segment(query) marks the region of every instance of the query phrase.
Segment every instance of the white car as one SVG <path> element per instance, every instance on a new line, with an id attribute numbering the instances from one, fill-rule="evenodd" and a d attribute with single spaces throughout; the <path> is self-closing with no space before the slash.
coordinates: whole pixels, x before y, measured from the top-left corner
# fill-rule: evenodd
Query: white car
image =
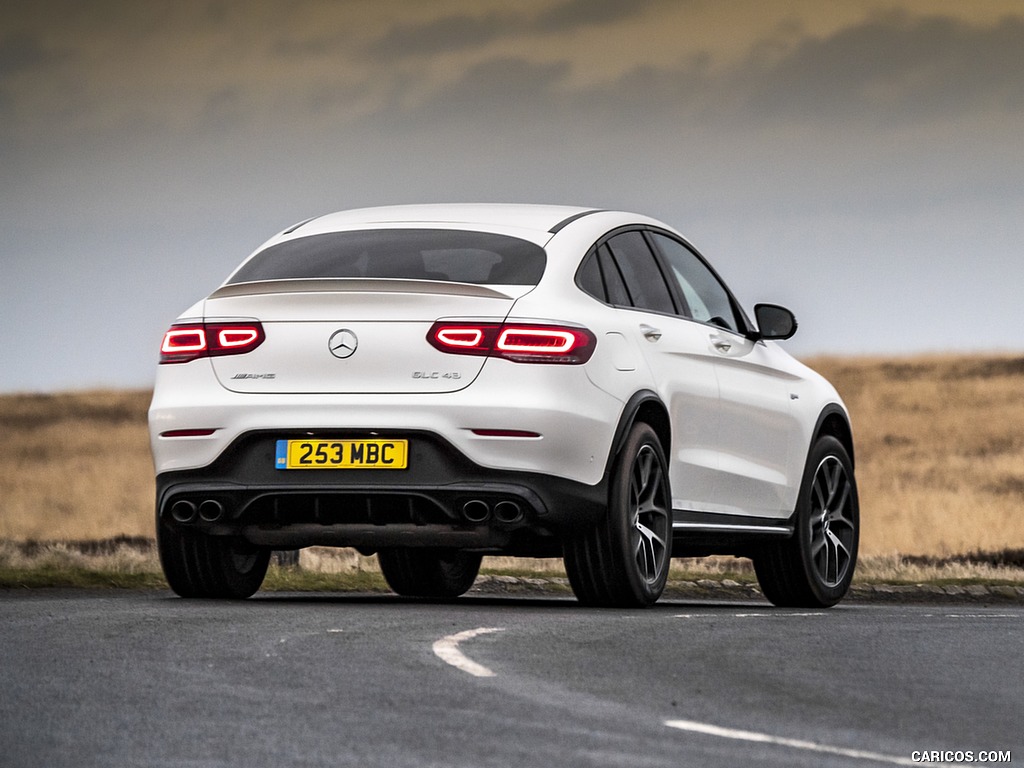
<path id="1" fill-rule="evenodd" d="M 270 239 L 236 269 L 222 286 L 181 315 L 164 336 L 149 420 L 157 483 L 157 533 L 162 566 L 172 590 L 185 597 L 246 598 L 260 588 L 271 551 L 333 545 L 376 554 L 387 583 L 399 594 L 448 598 L 470 589 L 484 554 L 563 557 L 572 588 L 583 604 L 622 607 L 652 605 L 665 588 L 671 556 L 728 554 L 752 558 L 764 596 L 779 606 L 830 606 L 847 593 L 856 563 L 859 523 L 852 434 L 847 411 L 832 385 L 776 346 L 797 330 L 792 312 L 772 304 L 756 305 L 753 323 L 715 272 L 681 234 L 657 220 L 625 212 L 555 206 L 483 205 L 401 206 L 347 211 L 305 220 Z"/>

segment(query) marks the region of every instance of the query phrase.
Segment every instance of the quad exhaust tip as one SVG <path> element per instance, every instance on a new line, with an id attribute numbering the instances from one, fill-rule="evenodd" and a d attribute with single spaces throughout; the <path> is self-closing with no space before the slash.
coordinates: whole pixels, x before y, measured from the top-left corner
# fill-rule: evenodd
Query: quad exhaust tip
<path id="1" fill-rule="evenodd" d="M 193 522 L 196 519 L 198 510 L 196 506 L 193 502 L 185 500 L 177 500 L 171 507 L 170 512 L 173 519 L 178 522 L 185 524 Z"/>
<path id="2" fill-rule="evenodd" d="M 473 523 L 480 523 L 486 521 L 490 516 L 491 511 L 489 505 L 485 502 L 481 500 L 472 500 L 466 502 L 463 506 L 463 516 L 466 521 Z"/>
<path id="3" fill-rule="evenodd" d="M 502 501 L 495 504 L 494 513 L 496 520 L 503 523 L 514 523 L 519 521 L 524 517 L 523 512 L 519 504 L 513 501 Z"/>
<path id="4" fill-rule="evenodd" d="M 215 522 L 223 516 L 224 510 L 223 505 L 218 501 L 212 499 L 208 499 L 200 503 L 198 510 L 199 515 L 201 519 L 207 522 Z"/>
<path id="5" fill-rule="evenodd" d="M 224 508 L 220 501 L 213 499 L 202 500 L 198 505 L 192 501 L 179 499 L 170 506 L 170 516 L 177 522 L 183 524 L 191 524 L 200 519 L 211 524 L 221 519 L 224 514 Z"/>
<path id="6" fill-rule="evenodd" d="M 462 512 L 463 518 L 469 523 L 482 523 L 488 520 L 492 515 L 497 522 L 508 524 L 519 522 L 523 519 L 524 513 L 519 503 L 509 500 L 499 501 L 493 508 L 485 501 L 477 499 L 468 501 L 463 505 Z"/>

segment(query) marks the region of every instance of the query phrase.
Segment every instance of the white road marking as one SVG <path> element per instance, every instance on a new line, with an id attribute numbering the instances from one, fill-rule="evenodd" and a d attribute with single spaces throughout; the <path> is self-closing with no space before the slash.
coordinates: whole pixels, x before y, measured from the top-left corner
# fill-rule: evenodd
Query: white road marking
<path id="1" fill-rule="evenodd" d="M 727 614 L 717 613 L 691 614 L 675 614 L 672 618 L 685 619 L 699 619 L 710 618 L 717 619 L 727 615 L 736 618 L 766 618 L 823 617 L 828 615 L 827 611 L 805 612 L 787 612 L 779 610 L 761 612 L 744 612 Z M 990 613 L 904 613 L 890 615 L 894 618 L 941 619 L 1006 619 L 1020 620 L 1024 618 L 1024 614 Z"/>
<path id="2" fill-rule="evenodd" d="M 733 729 L 687 720 L 667 720 L 664 725 L 672 728 L 735 740 L 771 744 L 816 752 L 897 765 L 913 766 L 918 764 L 909 758 L 905 758 L 865 751 L 820 744 L 808 741 L 780 737 L 754 732 Z"/>
<path id="3" fill-rule="evenodd" d="M 474 638 L 481 635 L 503 631 L 505 628 L 483 627 L 462 632 L 442 638 L 433 644 L 433 653 L 444 661 L 460 670 L 477 677 L 492 677 L 496 674 L 488 668 L 473 661 L 464 655 L 458 647 L 461 642 Z"/>
<path id="4" fill-rule="evenodd" d="M 764 613 L 732 613 L 733 618 L 791 618 L 795 616 L 802 618 L 807 618 L 828 615 L 820 611 L 812 613 L 797 613 L 777 611 L 772 611 Z M 722 615 L 715 613 L 676 613 L 672 618 L 720 618 Z"/>

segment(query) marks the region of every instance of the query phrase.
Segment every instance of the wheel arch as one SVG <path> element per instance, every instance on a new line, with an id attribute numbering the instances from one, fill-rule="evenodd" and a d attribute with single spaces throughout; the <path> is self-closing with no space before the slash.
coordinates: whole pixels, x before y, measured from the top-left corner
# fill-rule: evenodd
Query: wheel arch
<path id="1" fill-rule="evenodd" d="M 850 458 L 851 464 L 855 465 L 854 444 L 851 425 L 846 411 L 839 405 L 834 403 L 825 407 L 819 416 L 813 433 L 812 446 L 821 437 L 827 435 L 834 437 L 842 443 Z"/>
<path id="2" fill-rule="evenodd" d="M 612 449 L 606 463 L 606 475 L 611 469 L 615 458 L 619 453 L 633 425 L 639 421 L 649 424 L 657 435 L 666 458 L 671 455 L 671 423 L 667 408 L 661 399 L 654 391 L 643 390 L 634 394 L 627 402 L 622 411 L 612 443 Z"/>

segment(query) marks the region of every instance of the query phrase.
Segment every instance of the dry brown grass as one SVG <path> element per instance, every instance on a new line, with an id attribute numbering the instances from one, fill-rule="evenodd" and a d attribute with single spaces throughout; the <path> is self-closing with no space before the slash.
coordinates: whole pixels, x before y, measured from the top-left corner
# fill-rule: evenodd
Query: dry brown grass
<path id="1" fill-rule="evenodd" d="M 863 522 L 862 553 L 867 556 L 941 555 L 1024 547 L 1024 356 L 931 356 L 905 359 L 857 359 L 823 358 L 809 362 L 834 382 L 850 408 L 854 422 Z M 98 391 L 68 394 L 0 396 L 0 538 L 18 541 L 103 539 L 118 536 L 152 536 L 154 488 L 145 422 L 150 393 Z"/>
<path id="2" fill-rule="evenodd" d="M 99 391 L 51 395 L 9 395 L 0 397 L 0 539 L 79 539 L 106 538 L 122 534 L 133 536 L 153 534 L 153 502 L 155 489 L 145 421 L 151 393 L 139 391 Z"/>
<path id="3" fill-rule="evenodd" d="M 942 555 L 980 550 L 993 551 L 1024 546 L 1024 386 L 1024 356 L 931 356 L 899 360 L 863 359 L 819 359 L 811 363 L 834 382 L 847 403 L 853 420 L 862 515 L 862 551 L 866 554 L 913 554 Z"/>
<path id="4" fill-rule="evenodd" d="M 59 586 L 157 588 L 164 586 L 155 545 L 151 539 L 121 537 L 116 539 L 79 541 L 19 542 L 0 540 L 0 588 L 15 586 Z M 953 584 L 1024 585 L 1024 550 L 1017 550 L 1010 563 L 960 556 L 945 558 L 909 558 L 876 555 L 860 558 L 856 578 L 858 584 Z M 386 589 L 376 557 L 366 557 L 351 549 L 312 547 L 300 552 L 300 569 L 272 565 L 265 588 L 289 591 Z M 757 581 L 750 560 L 725 557 L 675 559 L 668 579 L 674 583 L 730 580 L 751 586 Z M 505 557 L 484 558 L 482 574 L 523 577 L 527 582 L 568 585 L 561 559 L 528 559 Z"/>

